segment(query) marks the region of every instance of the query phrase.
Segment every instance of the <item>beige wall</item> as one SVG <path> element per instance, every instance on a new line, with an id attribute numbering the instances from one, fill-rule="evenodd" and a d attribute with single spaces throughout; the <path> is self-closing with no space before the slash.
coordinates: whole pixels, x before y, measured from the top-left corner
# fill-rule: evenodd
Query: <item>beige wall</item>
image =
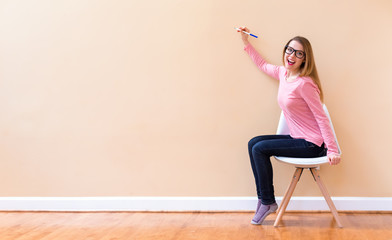
<path id="1" fill-rule="evenodd" d="M 311 0 L 287 1 L 232 0 L 146 1 L 73 0 L 61 1 L 37 0 L 2 1 L 0 6 L 0 196 L 255 196 L 255 188 L 247 154 L 247 141 L 255 135 L 274 133 L 280 112 L 276 101 L 277 83 L 256 68 L 242 49 L 240 37 L 233 27 L 245 25 L 261 37 L 252 43 L 272 63 L 281 65 L 281 51 L 287 40 L 295 35 L 303 35 L 311 40 L 328 105 L 343 152 L 343 162 L 337 167 L 322 166 L 322 174 L 332 196 L 392 197 L 392 161 L 389 153 L 392 133 L 391 61 L 392 53 L 392 2 L 387 0 L 315 1 Z M 276 195 L 282 195 L 292 175 L 293 168 L 274 162 Z M 319 191 L 307 172 L 295 193 L 302 196 L 318 196 Z"/>

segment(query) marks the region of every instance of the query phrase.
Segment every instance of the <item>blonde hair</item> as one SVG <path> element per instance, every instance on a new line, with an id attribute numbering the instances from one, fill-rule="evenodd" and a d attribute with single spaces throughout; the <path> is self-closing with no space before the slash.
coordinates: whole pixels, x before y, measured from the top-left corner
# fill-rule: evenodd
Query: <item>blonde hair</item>
<path id="1" fill-rule="evenodd" d="M 322 89 L 321 84 L 317 71 L 314 59 L 314 57 L 311 45 L 309 41 L 305 38 L 300 36 L 296 36 L 288 41 L 288 42 L 285 46 L 289 45 L 291 41 L 296 41 L 302 45 L 305 53 L 305 58 L 301 66 L 300 67 L 300 76 L 306 76 L 311 77 L 314 82 L 317 86 L 320 92 L 320 99 L 322 103 L 323 101 L 324 95 Z M 285 61 L 284 57 L 285 55 L 285 48 L 283 51 L 283 65 Z"/>

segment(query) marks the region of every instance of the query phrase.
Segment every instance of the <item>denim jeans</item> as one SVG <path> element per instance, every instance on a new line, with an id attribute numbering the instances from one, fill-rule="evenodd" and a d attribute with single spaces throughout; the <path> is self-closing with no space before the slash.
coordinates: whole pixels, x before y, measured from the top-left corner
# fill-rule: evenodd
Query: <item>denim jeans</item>
<path id="1" fill-rule="evenodd" d="M 324 144 L 320 147 L 303 139 L 295 139 L 288 135 L 266 135 L 260 136 L 254 138 L 249 141 L 248 146 L 249 154 L 252 168 L 255 180 L 258 198 L 261 199 L 262 204 L 267 205 L 275 203 L 273 180 L 273 171 L 270 159 L 271 156 L 295 157 L 308 158 L 324 156 L 326 155 L 326 149 L 324 148 Z"/>

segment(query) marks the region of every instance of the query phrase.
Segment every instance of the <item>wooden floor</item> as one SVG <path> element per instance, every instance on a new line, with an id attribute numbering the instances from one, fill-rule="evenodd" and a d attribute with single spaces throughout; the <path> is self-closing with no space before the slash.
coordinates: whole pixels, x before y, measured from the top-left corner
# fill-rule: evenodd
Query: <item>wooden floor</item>
<path id="1" fill-rule="evenodd" d="M 144 240 L 177 239 L 182 240 L 193 239 L 204 240 L 209 239 L 220 240 L 231 239 L 235 240 L 268 239 L 308 239 L 359 240 L 363 239 L 380 240 L 392 240 L 392 213 L 387 214 L 339 213 L 345 228 L 340 229 L 336 226 L 331 213 L 286 213 L 283 217 L 281 226 L 277 228 L 272 227 L 277 214 L 269 215 L 262 226 L 255 226 L 250 224 L 253 213 L 136 213 L 132 212 L 80 213 L 32 212 L 0 212 L 0 240 L 25 240 L 29 239 L 40 240 L 52 239 L 61 240 L 91 240 L 103 239 L 110 240 L 127 239 Z"/>

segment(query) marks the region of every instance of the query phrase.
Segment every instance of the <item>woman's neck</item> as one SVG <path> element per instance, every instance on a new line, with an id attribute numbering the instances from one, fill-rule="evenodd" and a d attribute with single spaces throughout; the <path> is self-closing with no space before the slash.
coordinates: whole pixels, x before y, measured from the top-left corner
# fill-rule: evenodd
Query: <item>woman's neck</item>
<path id="1" fill-rule="evenodd" d="M 295 81 L 300 74 L 300 72 L 294 72 L 288 71 L 286 75 L 286 80 L 287 82 L 291 82 Z"/>
<path id="2" fill-rule="evenodd" d="M 298 71 L 293 72 L 295 71 L 287 71 L 286 77 L 289 78 L 294 78 L 299 76 L 300 74 L 300 72 Z"/>

